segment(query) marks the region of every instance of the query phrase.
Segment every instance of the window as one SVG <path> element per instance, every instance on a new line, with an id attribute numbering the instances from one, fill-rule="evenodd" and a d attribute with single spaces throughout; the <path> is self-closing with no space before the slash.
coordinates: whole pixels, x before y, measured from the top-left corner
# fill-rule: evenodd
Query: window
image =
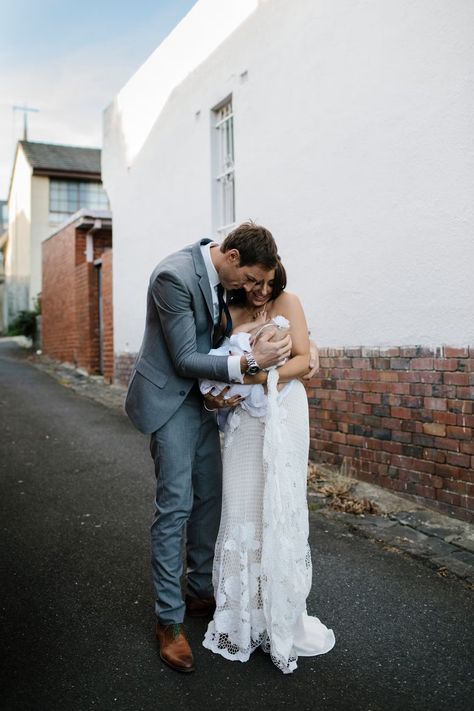
<path id="1" fill-rule="evenodd" d="M 234 140 L 233 119 L 232 100 L 228 100 L 214 111 L 215 116 L 216 144 L 216 216 L 217 230 L 221 233 L 226 233 L 235 222 L 235 181 L 234 158 Z"/>
<path id="2" fill-rule="evenodd" d="M 50 220 L 56 222 L 60 222 L 81 208 L 100 210 L 109 210 L 109 204 L 107 196 L 100 183 L 50 179 L 49 204 Z"/>

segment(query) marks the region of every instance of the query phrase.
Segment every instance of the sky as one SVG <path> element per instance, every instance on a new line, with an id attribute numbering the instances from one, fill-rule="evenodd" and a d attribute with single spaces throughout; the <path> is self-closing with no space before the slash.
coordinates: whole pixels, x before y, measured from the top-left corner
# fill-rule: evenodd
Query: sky
<path id="1" fill-rule="evenodd" d="M 0 20 L 0 200 L 7 197 L 16 144 L 23 136 L 23 113 L 11 107 L 26 105 L 40 111 L 28 115 L 28 140 L 96 147 L 101 145 L 102 113 L 120 89 L 193 6 L 197 0 L 2 0 Z"/>

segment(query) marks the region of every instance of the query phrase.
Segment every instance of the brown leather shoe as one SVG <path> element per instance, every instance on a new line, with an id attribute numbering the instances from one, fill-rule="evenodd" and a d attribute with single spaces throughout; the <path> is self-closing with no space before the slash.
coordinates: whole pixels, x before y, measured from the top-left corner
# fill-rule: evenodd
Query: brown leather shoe
<path id="1" fill-rule="evenodd" d="M 203 598 L 198 598 L 186 596 L 186 612 L 188 616 L 196 618 L 212 617 L 216 608 L 215 597 Z"/>
<path id="2" fill-rule="evenodd" d="M 183 624 L 173 624 L 163 625 L 158 620 L 156 628 L 156 634 L 160 649 L 160 658 L 169 666 L 176 671 L 185 672 L 190 672 L 194 671 L 194 663 L 191 649 L 185 635 Z"/>

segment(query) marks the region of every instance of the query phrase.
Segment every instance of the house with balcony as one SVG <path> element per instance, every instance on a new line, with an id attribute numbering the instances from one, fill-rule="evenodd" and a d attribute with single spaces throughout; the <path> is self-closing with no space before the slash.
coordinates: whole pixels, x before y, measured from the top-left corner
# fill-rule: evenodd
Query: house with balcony
<path id="1" fill-rule="evenodd" d="M 7 203 L 8 207 L 8 221 L 6 233 L 3 239 L 4 269 L 5 273 L 3 316 L 5 328 L 15 317 L 19 311 L 32 309 L 41 292 L 42 278 L 42 263 L 41 244 L 63 223 L 81 208 L 92 210 L 108 210 L 109 203 L 101 181 L 101 149 L 23 141 L 18 142 L 14 160 Z"/>

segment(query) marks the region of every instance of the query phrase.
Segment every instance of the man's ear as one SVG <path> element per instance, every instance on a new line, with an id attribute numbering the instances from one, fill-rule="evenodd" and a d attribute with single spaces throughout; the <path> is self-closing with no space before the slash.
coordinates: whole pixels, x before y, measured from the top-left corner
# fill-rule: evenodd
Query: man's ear
<path id="1" fill-rule="evenodd" d="M 233 248 L 225 252 L 225 255 L 227 259 L 229 264 L 233 264 L 235 266 L 239 266 L 240 264 L 240 254 L 238 249 Z"/>

